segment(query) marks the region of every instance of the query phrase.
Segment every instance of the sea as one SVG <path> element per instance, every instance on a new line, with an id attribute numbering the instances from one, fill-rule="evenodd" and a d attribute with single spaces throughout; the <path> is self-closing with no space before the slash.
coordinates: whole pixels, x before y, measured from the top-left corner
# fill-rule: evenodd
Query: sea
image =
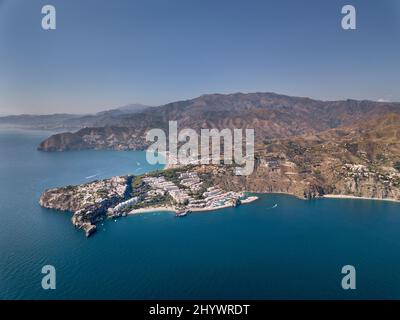
<path id="1" fill-rule="evenodd" d="M 70 223 L 71 213 L 44 209 L 39 206 L 38 200 L 44 189 L 73 184 L 79 184 L 116 175 L 138 174 L 163 168 L 147 164 L 144 151 L 75 151 L 59 153 L 38 152 L 36 147 L 50 132 L 7 129 L 0 129 L 0 299 L 400 299 L 400 203 L 380 201 L 339 199 L 300 200 L 289 195 L 271 194 L 259 194 L 259 200 L 236 208 L 229 208 L 213 212 L 193 213 L 184 218 L 177 218 L 170 212 L 147 213 L 114 220 L 108 220 L 98 226 L 98 232 L 88 239 Z M 48 290 L 42 289 L 42 268 L 46 265 L 54 266 L 56 273 L 56 289 Z M 349 265 L 354 267 L 355 289 L 342 289 L 343 276 L 342 268 Z"/>

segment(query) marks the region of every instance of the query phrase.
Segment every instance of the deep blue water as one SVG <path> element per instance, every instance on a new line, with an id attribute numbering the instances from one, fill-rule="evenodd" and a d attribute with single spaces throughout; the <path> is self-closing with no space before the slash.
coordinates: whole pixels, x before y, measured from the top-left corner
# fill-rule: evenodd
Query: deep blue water
<path id="1" fill-rule="evenodd" d="M 400 299 L 400 205 L 396 203 L 360 200 L 339 200 L 329 199 L 306 201 L 283 195 L 261 195 L 259 201 L 233 209 L 227 209 L 216 212 L 193 214 L 179 220 L 169 213 L 152 213 L 106 222 L 95 235 L 88 239 L 70 223 L 70 214 L 43 209 L 36 202 L 45 188 L 80 183 L 100 178 L 155 169 L 146 164 L 144 152 L 87 151 L 60 153 L 43 153 L 36 151 L 36 146 L 49 133 L 1 130 L 0 135 L 0 299 L 89 299 L 100 298 L 123 299 L 188 299 L 215 298 L 238 299 L 317 298 L 352 299 L 357 298 Z M 348 264 L 355 265 L 357 272 L 357 290 L 345 292 L 341 287 L 341 267 Z M 57 289 L 46 291 L 41 288 L 41 267 L 46 264 L 55 265 L 57 272 Z"/>

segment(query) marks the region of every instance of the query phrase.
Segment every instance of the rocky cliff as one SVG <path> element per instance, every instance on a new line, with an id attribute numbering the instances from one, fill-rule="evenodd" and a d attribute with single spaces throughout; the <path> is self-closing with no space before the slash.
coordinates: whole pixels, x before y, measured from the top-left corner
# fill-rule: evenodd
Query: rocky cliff
<path id="1" fill-rule="evenodd" d="M 75 133 L 62 133 L 53 135 L 44 141 L 39 145 L 38 150 L 43 151 L 66 151 L 73 150 L 96 149 L 125 150 L 144 150 L 148 145 L 144 139 L 144 131 L 136 128 L 116 127 L 102 127 L 100 128 L 85 128 L 80 130 Z"/>
<path id="2" fill-rule="evenodd" d="M 76 186 L 68 186 L 59 188 L 55 188 L 47 190 L 42 194 L 39 200 L 39 204 L 46 208 L 64 211 L 73 212 L 72 223 L 78 228 L 84 229 L 89 236 L 93 231 L 95 223 L 103 219 L 107 208 L 124 200 L 128 194 L 132 177 L 128 176 L 125 177 L 114 177 L 110 179 L 102 180 Z"/>

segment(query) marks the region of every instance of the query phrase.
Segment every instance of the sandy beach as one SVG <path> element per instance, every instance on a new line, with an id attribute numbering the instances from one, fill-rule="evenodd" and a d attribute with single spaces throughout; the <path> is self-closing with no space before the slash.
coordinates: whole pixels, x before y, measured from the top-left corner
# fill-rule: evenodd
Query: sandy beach
<path id="1" fill-rule="evenodd" d="M 400 202 L 400 200 L 392 199 L 384 199 L 376 198 L 364 197 L 360 197 L 348 195 L 339 195 L 327 194 L 329 195 L 324 195 L 323 198 L 343 199 L 354 199 L 365 200 L 384 201 L 396 202 Z"/>
<path id="2" fill-rule="evenodd" d="M 137 209 L 133 210 L 129 212 L 129 215 L 133 215 L 143 213 L 157 212 L 164 211 L 172 212 L 177 213 L 177 212 L 176 208 L 168 206 L 169 207 L 149 207 Z"/>

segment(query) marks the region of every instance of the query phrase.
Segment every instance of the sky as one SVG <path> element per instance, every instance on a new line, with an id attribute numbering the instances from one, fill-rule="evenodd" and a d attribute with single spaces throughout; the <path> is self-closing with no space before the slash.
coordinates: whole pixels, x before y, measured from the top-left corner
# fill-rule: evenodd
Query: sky
<path id="1" fill-rule="evenodd" d="M 89 113 L 133 103 L 160 105 L 173 101 L 190 99 L 206 93 L 273 92 L 297 96 L 306 96 L 322 100 L 357 99 L 400 101 L 400 0 L 331 0 L 327 1 L 313 0 L 120 0 L 107 1 L 95 0 L 0 0 L 0 114 Z M 357 30 L 343 30 L 341 26 L 341 9 L 347 3 L 357 8 Z M 56 8 L 57 30 L 42 30 L 42 6 L 50 4 Z"/>

